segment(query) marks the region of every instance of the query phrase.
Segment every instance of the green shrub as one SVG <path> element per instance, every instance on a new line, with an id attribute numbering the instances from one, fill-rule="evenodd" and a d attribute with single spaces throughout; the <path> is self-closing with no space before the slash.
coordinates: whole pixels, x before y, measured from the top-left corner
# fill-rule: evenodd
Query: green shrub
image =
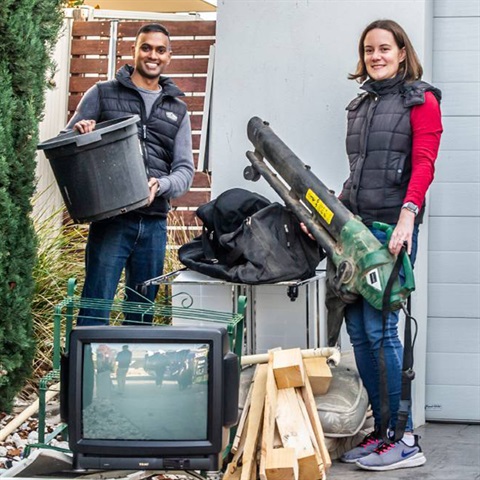
<path id="1" fill-rule="evenodd" d="M 62 24 L 63 12 L 61 8 L 62 0 L 2 0 L 0 9 L 0 233 L 0 410 L 10 410 L 14 397 L 23 388 L 26 378 L 30 375 L 34 349 L 33 324 L 31 314 L 31 303 L 34 291 L 34 285 L 32 273 L 36 258 L 36 239 L 31 217 L 31 197 L 35 187 L 34 183 L 36 148 L 38 141 L 38 126 L 43 114 L 45 91 L 52 68 L 51 54 Z"/>

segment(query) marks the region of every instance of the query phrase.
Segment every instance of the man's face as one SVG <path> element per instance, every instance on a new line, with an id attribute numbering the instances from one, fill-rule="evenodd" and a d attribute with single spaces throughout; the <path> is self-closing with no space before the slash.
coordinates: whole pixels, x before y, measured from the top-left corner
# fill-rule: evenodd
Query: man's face
<path id="1" fill-rule="evenodd" d="M 141 33 L 133 47 L 134 59 L 134 66 L 137 73 L 142 76 L 149 79 L 158 78 L 170 62 L 171 58 L 170 42 L 168 37 L 164 34 L 160 32 Z"/>

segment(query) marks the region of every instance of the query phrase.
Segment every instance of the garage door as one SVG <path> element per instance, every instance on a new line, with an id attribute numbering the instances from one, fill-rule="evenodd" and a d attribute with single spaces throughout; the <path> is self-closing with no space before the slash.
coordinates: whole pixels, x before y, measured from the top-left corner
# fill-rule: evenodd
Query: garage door
<path id="1" fill-rule="evenodd" d="M 444 130 L 439 158 L 437 162 L 435 181 L 430 192 L 429 241 L 429 290 L 426 380 L 426 420 L 480 421 L 480 81 L 480 2 L 476 0 L 434 0 L 433 83 L 443 91 L 444 99 L 442 103 Z"/>

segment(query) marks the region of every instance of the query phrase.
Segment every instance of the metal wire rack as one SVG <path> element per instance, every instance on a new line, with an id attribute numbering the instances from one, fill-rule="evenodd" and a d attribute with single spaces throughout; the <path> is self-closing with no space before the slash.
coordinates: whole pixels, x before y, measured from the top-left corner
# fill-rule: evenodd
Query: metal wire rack
<path id="1" fill-rule="evenodd" d="M 109 300 L 82 298 L 75 293 L 76 287 L 76 280 L 72 278 L 68 281 L 66 297 L 54 308 L 53 369 L 39 382 L 39 413 L 38 438 L 40 447 L 46 445 L 59 433 L 58 429 L 47 438 L 45 434 L 46 414 L 46 393 L 54 381 L 58 381 L 60 377 L 60 367 L 62 353 L 68 353 L 70 334 L 80 310 L 87 308 L 91 316 L 86 318 L 105 320 L 105 314 L 109 316 L 110 325 L 122 325 L 123 317 L 129 314 L 134 314 L 137 321 L 129 320 L 129 325 L 143 325 L 162 326 L 168 328 L 174 318 L 202 323 L 222 324 L 227 330 L 231 350 L 237 354 L 240 360 L 243 351 L 244 323 L 246 299 L 243 295 L 239 297 L 236 312 L 224 312 L 194 308 L 193 299 L 188 293 L 182 292 L 175 296 L 180 297 L 179 306 L 172 306 L 172 298 L 164 298 L 161 303 L 149 301 L 145 298 L 138 302 L 117 299 Z M 135 291 L 137 299 L 139 294 Z"/>

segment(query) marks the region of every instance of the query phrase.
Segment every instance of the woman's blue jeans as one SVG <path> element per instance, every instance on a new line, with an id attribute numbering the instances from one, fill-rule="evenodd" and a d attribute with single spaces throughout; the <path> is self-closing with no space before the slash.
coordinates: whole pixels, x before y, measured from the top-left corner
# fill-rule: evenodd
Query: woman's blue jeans
<path id="1" fill-rule="evenodd" d="M 85 281 L 81 298 L 113 300 L 123 269 L 125 269 L 126 299 L 133 302 L 154 302 L 159 286 L 151 285 L 140 296 L 137 292 L 137 286 L 145 281 L 161 275 L 163 270 L 167 236 L 167 219 L 156 216 L 140 215 L 134 211 L 105 220 L 91 223 L 85 254 L 86 272 Z M 104 325 L 109 323 L 109 312 L 103 309 L 82 308 L 79 313 L 77 321 L 77 326 Z M 126 313 L 124 325 L 130 321 L 151 323 L 152 316 Z"/>
<path id="2" fill-rule="evenodd" d="M 363 383 L 367 391 L 372 409 L 376 427 L 381 427 L 381 413 L 379 379 L 379 354 L 383 333 L 383 320 L 381 311 L 374 308 L 365 299 L 361 299 L 355 303 L 347 306 L 345 312 L 346 327 L 353 347 L 357 368 Z M 398 334 L 399 311 L 389 313 L 387 321 L 383 343 L 388 385 L 389 399 L 391 416 L 390 428 L 394 429 L 397 419 L 397 414 L 400 402 L 403 358 L 403 347 Z M 418 226 L 415 226 L 412 241 L 412 249 L 410 257 L 413 266 L 417 252 Z M 386 240 L 385 232 L 371 228 L 372 233 L 384 244 Z M 413 427 L 410 412 L 405 431 L 412 431 Z M 403 281 L 402 272 L 400 272 L 401 281 Z"/>

